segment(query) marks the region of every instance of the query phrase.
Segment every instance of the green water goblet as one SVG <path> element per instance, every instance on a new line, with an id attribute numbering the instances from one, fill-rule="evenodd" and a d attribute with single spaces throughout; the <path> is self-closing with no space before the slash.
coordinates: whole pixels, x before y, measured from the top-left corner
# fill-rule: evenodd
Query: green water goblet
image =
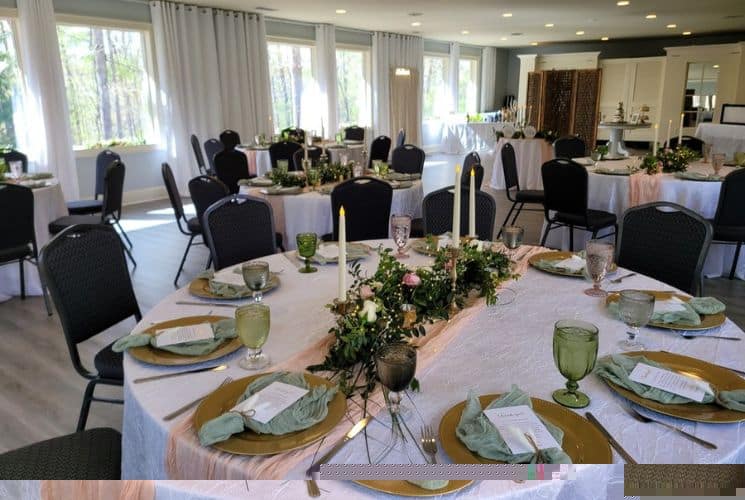
<path id="1" fill-rule="evenodd" d="M 270 308 L 264 304 L 254 303 L 237 308 L 235 312 L 236 327 L 236 331 L 241 341 L 247 348 L 247 353 L 246 357 L 240 360 L 238 365 L 247 370 L 259 370 L 269 365 L 270 361 L 269 357 L 265 354 L 263 354 L 261 349 L 267 340 L 270 329 Z"/>
<path id="2" fill-rule="evenodd" d="M 299 269 L 299 272 L 304 273 L 312 273 L 317 271 L 317 268 L 310 266 L 311 258 L 315 255 L 318 241 L 316 233 L 299 233 L 296 237 L 297 248 L 298 254 L 305 260 L 305 267 Z"/>
<path id="3" fill-rule="evenodd" d="M 566 388 L 557 390 L 552 393 L 553 399 L 561 405 L 572 408 L 583 408 L 589 405 L 591 399 L 586 395 L 578 390 L 578 381 L 582 379 L 593 370 L 597 358 L 598 346 L 598 330 L 596 326 L 586 322 L 574 319 L 557 321 L 554 328 L 553 345 L 554 361 L 560 373 L 567 379 Z"/>

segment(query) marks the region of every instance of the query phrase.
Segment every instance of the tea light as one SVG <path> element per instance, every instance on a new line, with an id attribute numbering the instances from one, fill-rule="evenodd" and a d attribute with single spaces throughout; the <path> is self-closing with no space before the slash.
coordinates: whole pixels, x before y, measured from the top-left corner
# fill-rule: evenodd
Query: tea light
<path id="1" fill-rule="evenodd" d="M 417 315 L 415 306 L 411 304 L 402 304 L 400 307 L 403 317 L 403 328 L 407 329 L 412 327 L 416 321 Z"/>

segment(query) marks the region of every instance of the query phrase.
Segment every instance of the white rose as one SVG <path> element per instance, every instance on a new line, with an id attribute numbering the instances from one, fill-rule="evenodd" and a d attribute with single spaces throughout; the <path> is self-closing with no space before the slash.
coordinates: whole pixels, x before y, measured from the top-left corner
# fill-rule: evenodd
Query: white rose
<path id="1" fill-rule="evenodd" d="M 470 245 L 471 247 L 475 247 L 478 252 L 483 252 L 484 248 L 484 243 L 483 241 L 474 239 L 475 240 L 471 240 Z"/>
<path id="2" fill-rule="evenodd" d="M 363 303 L 362 309 L 359 313 L 359 317 L 365 317 L 366 321 L 369 323 L 375 322 L 377 319 L 377 315 L 378 305 L 373 301 L 369 300 L 365 300 Z"/>

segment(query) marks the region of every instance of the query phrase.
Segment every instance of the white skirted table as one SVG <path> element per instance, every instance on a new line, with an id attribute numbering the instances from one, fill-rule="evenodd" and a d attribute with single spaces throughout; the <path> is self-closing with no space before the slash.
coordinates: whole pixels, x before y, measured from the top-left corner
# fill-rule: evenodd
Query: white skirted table
<path id="1" fill-rule="evenodd" d="M 696 129 L 695 136 L 706 143 L 711 145 L 713 153 L 718 153 L 725 154 L 728 159 L 733 159 L 735 152 L 745 152 L 745 125 L 735 125 L 711 123 L 700 123 Z"/>
<path id="2" fill-rule="evenodd" d="M 599 326 L 599 355 L 617 352 L 616 343 L 625 337 L 625 325 L 609 315 L 601 301 L 581 293 L 588 285 L 584 280 L 551 275 L 527 268 L 520 279 L 507 285 L 517 294 L 513 303 L 488 307 L 480 303 L 461 312 L 445 327 L 453 339 L 425 365 L 419 365 L 416 375 L 422 389 L 404 400 L 416 407 L 414 427 L 424 423 L 437 429 L 444 412 L 465 398 L 471 388 L 478 394 L 502 393 L 515 383 L 532 396 L 550 401 L 553 390 L 564 386 L 565 380 L 554 366 L 552 347 L 553 324 L 560 318 L 580 318 Z M 294 461 L 287 454 L 268 458 L 232 456 L 185 442 L 194 440 L 188 414 L 166 423 L 163 416 L 196 397 L 215 389 L 227 375 L 236 379 L 250 375 L 236 364 L 245 353 L 243 349 L 219 360 L 229 366 L 226 371 L 201 373 L 133 385 L 134 378 L 184 370 L 144 364 L 124 355 L 123 479 L 301 479 L 321 444 L 315 443 Z M 592 398 L 588 409 L 598 418 L 631 455 L 641 463 L 741 463 L 745 460 L 744 423 L 723 425 L 676 421 L 680 428 L 719 445 L 717 450 L 708 450 L 660 426 L 637 422 L 619 407 L 625 403 L 593 374 L 580 382 L 580 388 Z M 264 295 L 264 303 L 271 308 L 271 330 L 264 348 L 275 366 L 315 346 L 326 336 L 334 317 L 323 307 L 336 296 L 337 266 L 320 266 L 316 274 L 300 274 L 294 253 L 262 257 L 279 276 L 279 287 Z M 567 483 L 547 481 L 518 484 L 510 482 L 477 482 L 462 492 L 463 498 L 556 499 L 581 499 L 604 498 L 615 469 L 611 466 L 578 467 L 576 479 Z M 745 343 L 711 339 L 685 340 L 671 330 L 642 329 L 645 340 L 664 350 L 742 369 Z M 155 322 L 195 315 L 232 315 L 232 309 L 210 305 L 182 305 L 178 301 L 194 301 L 185 287 L 172 293 L 146 314 L 134 331 L 140 331 Z M 239 498 L 246 493 L 237 482 L 201 484 L 160 482 L 158 488 L 171 492 L 166 498 Z M 330 498 L 378 498 L 378 494 L 352 483 L 320 481 Z M 367 464 L 365 440 L 358 437 L 331 459 L 333 464 Z M 271 492 L 291 498 L 301 497 L 304 486 L 299 480 L 260 486 L 250 482 L 241 484 L 253 491 Z M 623 283 L 628 288 L 668 290 L 668 286 L 644 276 L 634 276 Z M 371 446 L 379 445 L 391 431 L 377 419 L 367 427 Z M 717 334 L 744 337 L 744 333 L 728 319 Z M 407 266 L 431 265 L 432 258 L 412 253 Z M 369 273 L 377 268 L 378 258 L 374 253 L 361 262 L 362 270 Z M 409 463 L 398 448 L 387 458 L 386 463 Z M 437 458 L 442 463 L 450 463 L 441 446 Z M 186 467 L 195 470 L 188 478 L 179 477 Z M 171 454 L 171 450 L 185 447 L 189 454 Z M 374 247 L 380 243 L 392 248 L 391 240 L 368 243 Z M 345 432 L 351 425 L 346 418 L 340 425 Z M 277 467 L 287 471 L 279 477 L 273 477 Z M 613 463 L 622 463 L 614 451 Z M 195 469 L 192 464 L 212 463 Z M 301 371 L 306 366 L 292 366 Z"/>
<path id="3" fill-rule="evenodd" d="M 258 146 L 241 146 L 237 148 L 247 156 L 250 175 L 263 176 L 272 170 L 270 154 L 268 147 Z M 362 162 L 362 157 L 363 145 L 355 143 L 354 144 L 338 145 L 331 145 L 327 147 L 327 152 L 330 162 L 335 163 L 341 163 L 342 155 L 346 155 L 349 161 Z"/>
<path id="4" fill-rule="evenodd" d="M 501 130 L 502 123 L 488 122 L 474 122 L 468 123 L 447 124 L 443 127 L 441 148 L 443 153 L 452 154 L 464 154 L 473 151 L 481 152 L 495 149 L 496 141 L 495 131 Z"/>
<path id="5" fill-rule="evenodd" d="M 541 138 L 526 139 L 512 139 L 500 138 L 496 146 L 490 186 L 494 189 L 503 191 L 506 187 L 501 156 L 501 151 L 504 144 L 509 143 L 514 147 L 519 184 L 521 189 L 536 190 L 543 190 L 541 171 L 541 165 L 553 158 L 552 144 Z"/>

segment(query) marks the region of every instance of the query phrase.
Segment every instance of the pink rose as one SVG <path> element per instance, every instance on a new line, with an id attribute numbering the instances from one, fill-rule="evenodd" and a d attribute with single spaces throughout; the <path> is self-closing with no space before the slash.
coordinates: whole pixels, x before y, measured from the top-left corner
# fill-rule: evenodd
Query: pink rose
<path id="1" fill-rule="evenodd" d="M 408 273 L 404 275 L 402 282 L 405 285 L 411 287 L 418 287 L 421 283 L 421 278 L 417 274 L 413 273 Z"/>
<path id="2" fill-rule="evenodd" d="M 370 285 L 362 285 L 359 290 L 359 294 L 361 299 L 365 300 L 370 298 L 374 296 L 374 293 Z"/>

